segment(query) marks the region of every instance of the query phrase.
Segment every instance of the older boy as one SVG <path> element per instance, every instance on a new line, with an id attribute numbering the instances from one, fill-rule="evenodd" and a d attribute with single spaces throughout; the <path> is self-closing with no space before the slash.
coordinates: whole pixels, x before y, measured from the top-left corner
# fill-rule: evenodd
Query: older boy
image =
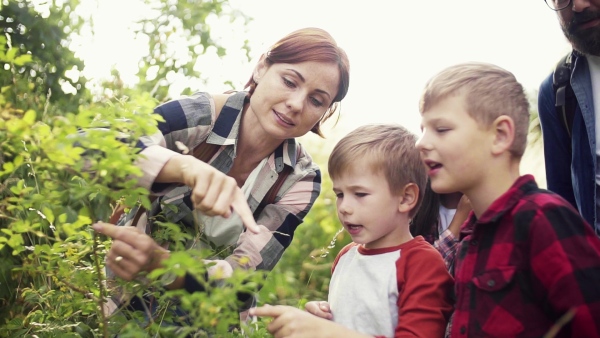
<path id="1" fill-rule="evenodd" d="M 423 134 L 417 143 L 434 191 L 441 193 L 461 191 L 469 198 L 474 212 L 461 228 L 458 241 L 445 241 L 452 245 L 442 248 L 450 260 L 456 253 L 454 267 L 456 302 L 451 337 L 541 337 L 552 329 L 557 331 L 557 337 L 600 337 L 600 240 L 572 206 L 558 195 L 538 188 L 532 176 L 519 174 L 519 166 L 526 144 L 529 116 L 529 106 L 522 87 L 510 72 L 491 64 L 467 63 L 448 68 L 432 78 L 426 86 L 420 102 Z"/>
<path id="2" fill-rule="evenodd" d="M 330 319 L 346 328 L 370 335 L 390 337 L 394 336 L 443 337 L 449 316 L 452 310 L 449 298 L 452 285 L 452 280 L 439 253 L 420 236 L 413 238 L 409 230 L 409 222 L 421 203 L 426 181 L 425 173 L 415 143 L 417 137 L 399 125 L 371 125 L 358 128 L 343 138 L 335 147 L 329 159 L 329 172 L 337 199 L 338 217 L 354 241 L 342 249 L 334 261 L 333 272 L 329 292 L 329 302 L 312 302 L 307 305 L 307 310 L 319 317 Z M 268 327 L 278 337 L 300 332 L 302 336 L 311 336 L 312 331 L 320 337 L 337 336 L 351 337 L 358 332 L 342 332 L 337 324 L 303 315 L 283 315 L 296 309 L 279 307 L 264 307 L 251 310 L 252 314 L 278 317 Z"/>

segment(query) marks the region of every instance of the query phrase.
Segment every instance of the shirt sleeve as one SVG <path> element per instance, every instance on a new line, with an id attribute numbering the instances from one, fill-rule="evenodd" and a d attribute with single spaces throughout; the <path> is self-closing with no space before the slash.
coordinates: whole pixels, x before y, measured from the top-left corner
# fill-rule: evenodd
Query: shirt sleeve
<path id="1" fill-rule="evenodd" d="M 225 260 L 234 268 L 250 269 L 272 270 L 283 254 L 286 248 L 290 245 L 297 226 L 301 224 L 304 217 L 312 207 L 320 192 L 321 184 L 321 175 L 315 164 L 304 170 L 304 175 L 290 187 L 280 200 L 273 204 L 266 205 L 256 218 L 257 224 L 265 226 L 269 231 L 262 231 L 257 234 L 247 231 L 242 233 L 232 254 Z M 295 174 L 290 175 L 288 179 L 294 179 Z"/>
<path id="2" fill-rule="evenodd" d="M 135 163 L 142 171 L 142 176 L 138 181 L 138 185 L 147 189 L 157 195 L 163 195 L 173 184 L 163 183 L 154 183 L 158 174 L 169 160 L 174 156 L 190 152 L 206 138 L 213 127 L 216 114 L 214 101 L 208 93 L 200 93 L 167 102 L 155 108 L 154 113 L 160 116 L 162 120 L 158 124 L 158 130 L 155 134 L 141 137 L 137 145 L 141 150 L 141 158 Z"/>
<path id="3" fill-rule="evenodd" d="M 438 252 L 429 246 L 408 251 L 397 263 L 398 283 L 398 324 L 395 330 L 395 337 L 444 337 L 447 324 L 453 308 L 450 296 L 453 285 L 453 280 L 445 267 L 443 261 Z"/>
<path id="4" fill-rule="evenodd" d="M 555 318 L 561 318 L 570 310 L 574 310 L 574 315 L 571 321 L 566 323 L 572 337 L 600 337 L 600 239 L 596 237 L 591 228 L 571 206 L 564 205 L 558 206 L 554 205 L 549 207 L 538 209 L 531 223 L 529 239 L 531 267 L 533 275 L 534 291 L 537 297 L 545 302 L 552 308 Z"/>
<path id="5" fill-rule="evenodd" d="M 558 194 L 568 201 L 576 208 L 576 204 L 571 177 L 571 149 L 569 149 L 572 143 L 564 125 L 557 114 L 555 106 L 555 97 L 552 82 L 552 76 L 549 76 L 540 86 L 538 97 L 538 112 L 542 131 L 547 185 L 548 189 Z"/>
<path id="6" fill-rule="evenodd" d="M 449 229 L 447 229 L 439 235 L 439 239 L 434 242 L 434 248 L 438 250 L 442 257 L 444 261 L 446 267 L 448 271 L 451 271 L 455 260 L 456 253 L 458 246 L 458 241 Z"/>

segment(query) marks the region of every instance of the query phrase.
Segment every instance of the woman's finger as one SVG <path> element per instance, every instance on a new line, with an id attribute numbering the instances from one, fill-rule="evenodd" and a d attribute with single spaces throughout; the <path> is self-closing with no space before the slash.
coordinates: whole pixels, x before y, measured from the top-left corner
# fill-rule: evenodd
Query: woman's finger
<path id="1" fill-rule="evenodd" d="M 117 226 L 113 224 L 102 222 L 98 222 L 94 224 L 93 223 L 92 228 L 97 232 L 103 234 L 114 239 L 124 240 L 127 241 L 129 237 L 130 241 L 135 235 L 140 234 L 140 230 L 135 227 L 129 226 Z"/>
<path id="2" fill-rule="evenodd" d="M 261 231 L 254 218 L 254 216 L 251 210 L 243 193 L 239 189 L 239 191 L 235 193 L 234 198 L 232 204 L 232 209 L 238 214 L 244 225 L 247 229 L 253 233 L 257 234 Z"/>
<path id="3" fill-rule="evenodd" d="M 227 217 L 230 215 L 232 190 L 237 189 L 237 182 L 232 178 L 224 175 L 221 177 L 215 178 L 209 185 L 206 195 L 199 205 L 197 209 L 210 216 L 220 216 Z"/>
<path id="4" fill-rule="evenodd" d="M 235 196 L 237 192 L 242 190 L 238 186 L 236 180 L 230 177 L 223 180 L 218 188 L 219 189 L 218 196 L 214 203 L 213 208 L 213 212 L 218 215 L 227 218 L 231 216 L 232 210 L 232 204 Z"/>
<path id="5" fill-rule="evenodd" d="M 116 256 L 115 258 L 109 259 L 107 258 L 106 262 L 106 266 L 117 276 L 125 280 L 130 281 L 134 279 L 137 275 L 139 271 L 136 271 L 136 266 L 127 260 L 126 260 L 121 256 Z"/>

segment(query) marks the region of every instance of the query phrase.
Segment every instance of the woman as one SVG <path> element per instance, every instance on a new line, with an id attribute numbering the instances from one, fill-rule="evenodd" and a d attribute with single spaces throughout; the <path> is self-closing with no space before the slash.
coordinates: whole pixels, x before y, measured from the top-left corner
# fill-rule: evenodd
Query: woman
<path id="1" fill-rule="evenodd" d="M 161 212 L 168 221 L 193 228 L 198 217 L 202 217 L 205 237 L 217 246 L 233 247 L 231 254 L 209 269 L 209 275 L 217 273 L 227 277 L 236 268 L 271 270 L 290 243 L 294 232 L 320 193 L 320 171 L 309 155 L 294 139 L 311 131 L 321 135 L 320 125 L 334 114 L 340 101 L 346 96 L 349 83 L 349 63 L 345 53 L 326 31 L 315 28 L 306 28 L 291 33 L 273 45 L 259 60 L 246 86 L 247 92 L 214 95 L 201 93 L 163 104 L 154 110 L 166 120 L 158 124 L 159 132 L 140 141 L 144 159 L 137 164 L 143 171 L 141 185 L 160 197 L 153 204 L 148 217 Z M 115 275 L 127 280 L 133 279 L 141 272 L 149 272 L 159 267 L 170 254 L 144 232 L 132 231 L 132 227 L 118 227 L 105 223 L 97 223 L 94 229 L 113 238 L 113 244 L 107 255 L 106 265 Z M 169 289 L 184 288 L 191 292 L 202 288 L 196 279 L 188 274 L 167 282 Z M 217 149 L 205 162 L 184 153 L 211 146 Z M 276 195 L 273 202 L 267 201 L 266 196 L 277 182 Z M 282 183 L 277 180 L 287 166 L 289 171 Z M 171 204 L 177 208 L 161 208 L 161 203 Z M 127 221 L 135 214 L 135 210 L 122 220 Z M 242 223 L 250 230 L 244 233 Z"/>
<path id="2" fill-rule="evenodd" d="M 430 243 L 433 245 L 447 229 L 457 234 L 462 224 L 467 218 L 471 209 L 470 203 L 468 203 L 468 199 L 461 193 L 457 192 L 445 194 L 438 194 L 432 190 L 429 179 L 424 194 L 423 201 L 415 217 L 412 219 L 410 228 L 413 236 L 421 235 Z"/>

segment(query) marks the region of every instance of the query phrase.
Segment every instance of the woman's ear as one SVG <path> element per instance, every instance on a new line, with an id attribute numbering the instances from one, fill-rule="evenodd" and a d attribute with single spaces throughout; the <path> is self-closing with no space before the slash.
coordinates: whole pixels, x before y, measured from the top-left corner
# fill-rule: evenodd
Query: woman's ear
<path id="1" fill-rule="evenodd" d="M 515 127 L 513 119 L 506 115 L 501 115 L 494 121 L 492 126 L 494 134 L 494 138 L 492 146 L 492 154 L 499 155 L 509 150 L 512 146 L 514 141 L 515 135 Z"/>
<path id="2" fill-rule="evenodd" d="M 260 79 L 266 71 L 268 67 L 266 63 L 266 54 L 262 54 L 257 64 L 254 69 L 253 74 L 253 78 L 254 82 L 258 84 Z"/>
<path id="3" fill-rule="evenodd" d="M 403 188 L 401 194 L 398 208 L 399 212 L 404 213 L 409 213 L 417 205 L 419 194 L 419 187 L 414 183 L 407 183 Z"/>

